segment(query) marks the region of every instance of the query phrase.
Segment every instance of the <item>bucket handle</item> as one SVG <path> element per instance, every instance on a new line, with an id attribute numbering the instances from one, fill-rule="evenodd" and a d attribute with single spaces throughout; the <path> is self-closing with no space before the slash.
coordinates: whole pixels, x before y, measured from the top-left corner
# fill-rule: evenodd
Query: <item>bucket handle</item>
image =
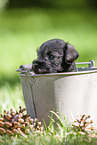
<path id="1" fill-rule="evenodd" d="M 78 62 L 74 64 L 79 65 L 84 65 L 88 64 L 89 69 L 90 68 L 94 67 L 95 63 L 94 60 L 90 60 L 89 62 Z"/>

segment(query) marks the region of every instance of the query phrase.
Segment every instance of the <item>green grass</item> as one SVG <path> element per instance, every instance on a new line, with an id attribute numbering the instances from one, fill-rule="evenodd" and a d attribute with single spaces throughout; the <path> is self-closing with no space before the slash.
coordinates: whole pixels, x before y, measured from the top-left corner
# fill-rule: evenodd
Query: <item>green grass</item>
<path id="1" fill-rule="evenodd" d="M 58 145 L 90 145 L 96 145 L 97 143 L 97 137 L 89 137 L 88 135 L 89 133 L 83 135 L 79 133 L 80 127 L 77 127 L 77 129 L 71 128 L 71 126 L 72 125 L 68 124 L 67 120 L 62 121 L 62 119 L 56 113 L 52 111 L 51 114 L 52 112 L 54 116 L 57 117 L 57 121 L 54 120 L 52 116 L 49 126 L 45 126 L 45 127 L 42 131 L 34 130 L 29 134 L 25 136 L 17 135 L 12 136 L 6 135 L 4 135 L 0 136 L 0 144 L 5 145 L 51 145 L 49 144 Z M 90 133 L 90 135 L 93 132 L 92 130 Z"/>
<path id="2" fill-rule="evenodd" d="M 34 8 L 32 9 L 13 9 L 1 12 L 0 15 L 0 103 L 0 112 L 1 112 L 5 109 L 15 108 L 17 109 L 19 105 L 24 106 L 25 106 L 21 87 L 18 72 L 17 74 L 16 69 L 18 69 L 21 64 L 26 64 L 31 63 L 33 59 L 37 58 L 36 50 L 43 42 L 49 39 L 55 38 L 59 38 L 71 43 L 78 51 L 80 55 L 79 59 L 76 61 L 88 61 L 92 59 L 95 61 L 97 67 L 97 11 L 89 9 L 70 10 L 66 9 L 67 10 L 55 9 L 57 10 L 51 9 L 40 9 Z M 44 137 L 43 140 L 44 140 L 44 144 L 48 142 L 48 137 Z M 20 138 L 22 139 L 19 139 L 18 143 L 22 141 L 23 140 L 24 145 L 25 143 L 25 139 Z M 52 136 L 51 141 L 53 140 L 55 143 L 56 136 Z M 60 144 L 62 144 L 62 142 L 60 142 L 60 138 L 59 136 L 59 141 L 56 141 Z M 28 139 L 29 144 L 32 139 Z M 75 141 L 77 142 L 76 138 Z"/>
<path id="3" fill-rule="evenodd" d="M 13 87 L 8 83 L 6 83 L 6 84 L 0 87 L 0 103 L 1 101 L 0 106 L 0 113 L 4 111 L 4 109 L 8 109 L 13 108 L 19 109 L 17 108 L 22 105 L 24 107 L 25 106 L 24 101 L 22 95 L 23 97 L 22 93 L 22 89 L 20 83 L 18 83 Z"/>

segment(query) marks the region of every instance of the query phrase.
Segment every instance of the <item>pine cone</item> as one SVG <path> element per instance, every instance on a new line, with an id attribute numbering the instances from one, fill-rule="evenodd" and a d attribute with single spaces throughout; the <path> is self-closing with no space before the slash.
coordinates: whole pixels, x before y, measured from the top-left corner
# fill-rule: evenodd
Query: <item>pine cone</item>
<path id="1" fill-rule="evenodd" d="M 3 111 L 5 112 L 1 114 L 0 123 L 0 135 L 5 135 L 3 134 L 12 135 L 10 136 L 18 134 L 19 136 L 19 134 L 25 136 L 31 132 L 33 132 L 33 130 L 38 130 L 38 133 L 40 130 L 40 132 L 44 129 L 41 126 L 41 122 L 38 122 L 38 120 L 36 118 L 34 119 L 29 116 L 31 115 L 24 114 L 24 111 L 26 111 L 26 109 L 21 107 L 20 105 L 19 110 L 19 112 L 18 112 L 14 109 L 10 109 L 10 112 L 6 110 Z"/>

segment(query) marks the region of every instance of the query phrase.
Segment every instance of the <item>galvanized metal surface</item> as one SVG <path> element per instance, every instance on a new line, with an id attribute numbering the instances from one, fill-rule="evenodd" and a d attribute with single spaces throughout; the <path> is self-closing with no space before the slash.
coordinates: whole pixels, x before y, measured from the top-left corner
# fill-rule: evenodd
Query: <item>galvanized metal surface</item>
<path id="1" fill-rule="evenodd" d="M 28 71 L 29 72 L 24 72 L 20 73 L 20 78 L 23 90 L 25 103 L 27 108 L 27 112 L 34 118 L 37 117 L 41 122 L 43 118 L 48 125 L 49 121 L 48 115 L 50 115 L 49 111 L 55 109 L 55 111 L 60 112 L 65 115 L 68 120 L 71 121 L 76 118 L 77 114 L 83 114 L 85 113 L 90 114 L 94 121 L 94 123 L 97 127 L 97 118 L 96 114 L 97 106 L 97 68 L 93 67 L 91 68 L 80 68 L 78 72 L 59 73 L 53 74 L 46 74 L 36 75 Z"/>
<path id="2" fill-rule="evenodd" d="M 76 118 L 77 116 L 77 114 L 86 114 L 84 113 L 90 114 L 90 115 L 94 121 L 94 123 L 97 127 L 97 117 L 95 113 L 96 113 L 97 107 L 97 73 L 91 73 L 89 74 L 79 75 L 75 76 L 71 76 L 63 78 L 61 78 L 57 80 L 56 79 L 54 83 L 55 99 L 55 105 L 57 112 L 59 109 L 59 103 L 60 105 L 60 112 L 65 115 L 68 120 L 71 121 L 71 120 Z"/>

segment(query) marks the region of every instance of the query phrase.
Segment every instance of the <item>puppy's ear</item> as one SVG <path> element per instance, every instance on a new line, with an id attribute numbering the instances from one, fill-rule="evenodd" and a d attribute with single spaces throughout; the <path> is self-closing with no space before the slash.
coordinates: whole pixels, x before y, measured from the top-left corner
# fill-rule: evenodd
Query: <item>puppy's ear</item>
<path id="1" fill-rule="evenodd" d="M 70 64 L 79 57 L 79 54 L 74 47 L 75 46 L 69 45 L 71 44 L 66 44 L 65 50 L 66 48 L 65 55 L 65 62 L 69 64 Z"/>

